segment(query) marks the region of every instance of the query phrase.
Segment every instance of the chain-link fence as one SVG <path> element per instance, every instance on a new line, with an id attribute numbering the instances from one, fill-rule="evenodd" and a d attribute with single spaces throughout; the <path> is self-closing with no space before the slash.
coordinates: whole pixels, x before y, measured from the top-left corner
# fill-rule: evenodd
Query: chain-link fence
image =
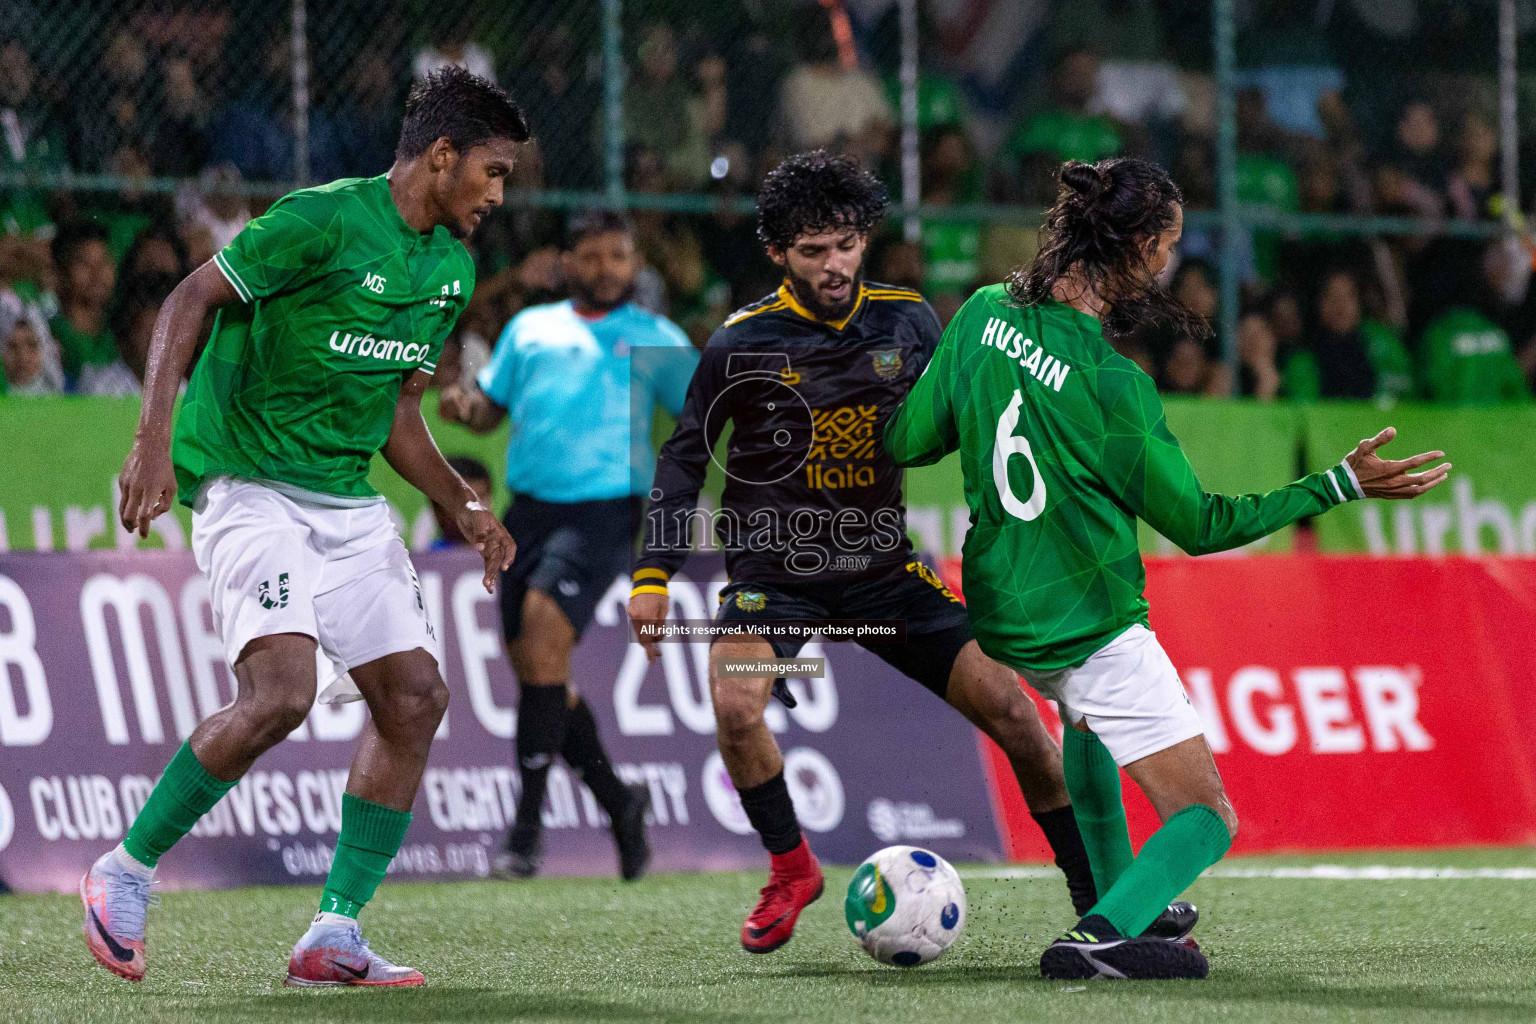
<path id="1" fill-rule="evenodd" d="M 297 183 L 382 173 L 389 166 L 411 78 L 449 60 L 496 79 L 527 109 L 537 137 L 518 162 L 507 207 L 472 240 L 482 273 L 467 331 L 492 336 L 517 305 L 559 292 L 554 246 L 566 209 L 609 202 L 631 209 L 646 265 L 638 294 L 702 340 L 727 314 L 778 283 L 753 234 L 751 193 L 784 154 L 821 145 L 855 153 L 886 180 L 895 203 L 890 229 L 875 238 L 866 271 L 874 279 L 921 288 L 944 317 L 979 283 L 997 280 L 1034 253 L 1039 216 L 1062 160 L 1144 154 L 1170 167 L 1186 192 L 1185 274 L 1176 284 L 1223 328 L 1202 361 L 1164 339 L 1135 354 L 1173 391 L 1257 393 L 1239 343 L 1244 315 L 1263 310 L 1282 356 L 1317 325 L 1324 268 L 1348 265 L 1367 313 L 1389 324 L 1409 347 L 1459 290 L 1489 291 L 1493 272 L 1463 283 L 1447 268 L 1529 263 L 1528 248 L 1490 257 L 1489 242 L 1520 222 L 1505 160 L 1519 155 L 1511 103 L 1520 82 L 1499 82 L 1500 9 L 1507 15 L 1508 56 L 1527 25 L 1514 4 L 1404 0 L 1397 21 L 1359 0 L 1307 4 L 1181 0 L 1028 0 L 982 8 L 911 0 L 264 0 L 6 0 L 0 17 L 0 277 L 47 306 L 59 282 L 45 244 L 60 224 L 104 223 L 121 278 L 144 269 L 123 263 L 135 238 L 158 232 L 172 254 L 147 268 L 174 274 L 208 256 L 266 203 Z"/>

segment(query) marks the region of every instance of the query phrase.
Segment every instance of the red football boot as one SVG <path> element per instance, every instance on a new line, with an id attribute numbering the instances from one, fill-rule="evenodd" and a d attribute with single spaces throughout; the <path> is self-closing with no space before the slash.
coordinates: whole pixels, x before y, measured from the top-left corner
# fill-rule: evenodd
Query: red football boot
<path id="1" fill-rule="evenodd" d="M 744 924 L 741 934 L 742 945 L 749 953 L 770 953 L 789 941 L 800 913 L 823 894 L 824 877 L 817 861 L 804 838 L 796 848 L 786 853 L 771 855 L 771 869 L 769 882 L 761 891 L 760 899 Z"/>

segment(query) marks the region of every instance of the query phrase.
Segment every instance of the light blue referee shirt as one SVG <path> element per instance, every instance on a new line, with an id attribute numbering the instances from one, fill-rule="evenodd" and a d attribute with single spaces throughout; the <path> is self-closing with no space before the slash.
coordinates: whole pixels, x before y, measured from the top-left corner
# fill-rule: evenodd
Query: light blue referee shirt
<path id="1" fill-rule="evenodd" d="M 680 411 L 699 356 L 684 333 L 674 324 L 629 302 L 594 320 L 581 316 L 569 301 L 525 308 L 508 323 L 498 340 L 491 361 L 476 378 L 481 389 L 492 401 L 508 410 L 512 428 L 506 467 L 508 489 L 547 501 L 564 503 L 613 499 L 649 491 L 655 471 L 655 454 L 650 445 L 652 418 L 657 401 L 675 417 Z"/>

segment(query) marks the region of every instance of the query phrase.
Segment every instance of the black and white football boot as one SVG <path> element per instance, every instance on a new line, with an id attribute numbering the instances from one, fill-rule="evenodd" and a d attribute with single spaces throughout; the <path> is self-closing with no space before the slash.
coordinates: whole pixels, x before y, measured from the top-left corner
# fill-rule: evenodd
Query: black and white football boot
<path id="1" fill-rule="evenodd" d="M 1052 980 L 1083 980 L 1092 979 L 1147 980 L 1203 979 L 1209 975 L 1209 965 L 1204 955 L 1191 945 L 1149 935 L 1130 937 L 1123 936 L 1101 915 L 1089 915 L 1050 945 L 1042 955 L 1040 965 L 1042 977 Z"/>
<path id="2" fill-rule="evenodd" d="M 1192 945 L 1198 949 L 1198 945 L 1190 935 L 1199 920 L 1199 912 L 1195 906 L 1185 901 L 1174 901 L 1141 935 Z"/>

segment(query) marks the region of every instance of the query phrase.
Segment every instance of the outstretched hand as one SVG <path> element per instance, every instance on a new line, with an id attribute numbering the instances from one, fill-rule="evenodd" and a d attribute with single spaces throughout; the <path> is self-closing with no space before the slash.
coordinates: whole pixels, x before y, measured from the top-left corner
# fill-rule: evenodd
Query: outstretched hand
<path id="1" fill-rule="evenodd" d="M 1389 460 L 1380 458 L 1376 451 L 1396 437 L 1396 428 L 1388 427 L 1373 437 L 1362 440 L 1345 460 L 1353 471 L 1366 497 L 1389 499 L 1411 499 L 1423 494 L 1443 482 L 1451 469 L 1451 464 L 1444 463 L 1420 472 L 1412 472 L 1444 456 L 1442 451 L 1427 452 L 1402 460 Z"/>

